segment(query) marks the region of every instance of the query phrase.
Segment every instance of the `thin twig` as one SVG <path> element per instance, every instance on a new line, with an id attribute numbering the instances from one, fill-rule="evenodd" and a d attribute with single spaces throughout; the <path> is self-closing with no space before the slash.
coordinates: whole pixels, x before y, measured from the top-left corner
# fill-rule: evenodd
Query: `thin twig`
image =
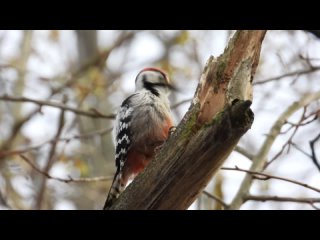
<path id="1" fill-rule="evenodd" d="M 38 100 L 30 98 L 24 97 L 11 97 L 13 96 L 3 95 L 5 96 L 0 96 L 0 100 L 16 102 L 28 102 L 36 104 L 41 107 L 44 106 L 48 106 L 58 108 L 66 111 L 70 111 L 76 114 L 94 118 L 99 118 L 114 119 L 115 115 L 113 114 L 109 114 L 107 115 L 102 113 L 95 109 L 91 109 L 91 111 L 87 111 L 76 109 L 78 108 L 73 108 L 60 103 L 56 103 L 48 101 L 42 100 Z"/>
<path id="2" fill-rule="evenodd" d="M 317 137 L 309 142 L 311 150 L 312 158 L 312 160 L 316 166 L 319 171 L 320 171 L 320 165 L 317 159 L 317 158 L 314 148 L 315 142 L 319 140 L 320 138 L 320 133 Z"/>
<path id="3" fill-rule="evenodd" d="M 102 136 L 111 132 L 113 128 L 105 128 L 103 129 L 97 130 L 90 132 L 84 134 L 76 135 L 69 137 L 48 140 L 40 144 L 39 144 L 21 149 L 12 150 L 8 151 L 4 151 L 0 152 L 0 158 L 12 155 L 21 154 L 35 150 L 36 150 L 46 145 L 46 144 L 53 143 L 53 141 L 60 141 L 69 142 L 74 139 L 88 138 L 91 137 L 98 136 L 96 135 Z"/>
<path id="4" fill-rule="evenodd" d="M 253 195 L 249 195 L 245 197 L 245 201 L 250 201 L 248 200 L 257 201 L 261 201 L 263 202 L 268 201 L 285 202 L 304 203 L 308 204 L 315 209 L 319 210 L 319 208 L 314 204 L 320 202 L 320 198 L 304 198 L 284 197 L 276 196 L 258 195 L 260 196 Z"/>
<path id="5" fill-rule="evenodd" d="M 298 145 L 293 142 L 292 141 L 291 145 L 306 156 L 310 158 L 311 158 L 313 157 L 298 146 Z"/>
<path id="6" fill-rule="evenodd" d="M 113 178 L 113 176 L 102 176 L 98 177 L 82 178 L 73 178 L 69 176 L 66 180 L 66 178 L 55 177 L 51 176 L 48 172 L 45 172 L 40 169 L 29 159 L 25 156 L 21 154 L 19 156 L 25 161 L 37 172 L 49 179 L 51 179 L 66 183 L 70 183 L 73 182 L 77 183 L 92 182 L 107 181 L 111 181 Z"/>
<path id="7" fill-rule="evenodd" d="M 179 102 L 172 105 L 171 104 L 171 109 L 174 109 L 186 103 L 188 103 L 193 99 L 185 99 L 187 100 L 183 100 Z"/>
<path id="8" fill-rule="evenodd" d="M 97 110 L 98 109 L 91 108 L 90 111 L 79 110 L 79 109 L 64 105 L 64 104 L 57 102 L 56 103 L 51 101 L 41 100 L 34 99 L 25 97 L 16 97 L 5 95 L 4 96 L 0 96 L 0 100 L 15 102 L 26 102 L 33 103 L 39 106 L 39 107 L 46 106 L 62 109 L 63 110 L 72 112 L 76 114 L 94 118 L 98 118 L 113 119 L 115 118 L 115 114 L 104 114 Z M 187 99 L 182 101 L 181 101 L 172 105 L 171 108 L 176 108 L 183 104 L 187 103 L 191 101 L 191 99 Z"/>
<path id="9" fill-rule="evenodd" d="M 271 175 L 264 173 L 253 171 L 242 169 L 236 166 L 235 168 L 223 167 L 222 170 L 228 170 L 244 172 L 251 174 L 255 179 L 262 180 L 276 179 L 288 182 L 304 187 L 320 193 L 320 189 L 316 188 L 304 183 L 294 180 L 282 177 Z M 263 178 L 260 177 L 262 176 Z"/>
<path id="10" fill-rule="evenodd" d="M 40 108 L 38 108 L 33 111 L 26 116 L 21 119 L 17 120 L 14 124 L 12 128 L 10 136 L 6 139 L 6 140 L 0 147 L 0 153 L 8 150 L 6 149 L 10 149 L 11 146 L 18 134 L 20 130 L 24 125 L 27 122 L 37 113 L 38 113 Z M 1 153 L 0 156 L 0 161 L 3 159 L 1 155 Z"/>
<path id="11" fill-rule="evenodd" d="M 300 119 L 298 123 L 293 123 L 289 121 L 287 121 L 284 123 L 291 125 L 289 128 L 282 132 L 280 133 L 283 134 L 284 134 L 290 131 L 292 128 L 297 127 L 304 126 L 309 124 L 317 120 L 320 113 L 320 109 L 313 112 L 306 116 L 303 114 L 301 119 Z M 310 120 L 307 119 L 311 118 L 312 116 L 312 119 Z M 307 120 L 309 121 L 306 121 Z"/>
<path id="12" fill-rule="evenodd" d="M 315 203 L 320 202 L 320 198 L 304 198 L 284 197 L 276 196 L 258 195 L 260 196 L 253 195 L 249 195 L 245 197 L 246 202 L 247 201 L 250 200 L 257 201 L 261 201 L 263 202 L 268 201 L 287 202 L 306 203 Z"/>
<path id="13" fill-rule="evenodd" d="M 251 162 L 254 157 L 254 155 L 250 153 L 245 149 L 239 146 L 236 146 L 234 150 L 239 153 L 246 157 L 247 158 L 248 158 Z"/>
<path id="14" fill-rule="evenodd" d="M 219 203 L 220 204 L 226 209 L 229 207 L 228 204 L 227 205 L 224 201 L 210 193 L 204 190 L 201 192 L 208 197 L 213 199 Z"/>
<path id="15" fill-rule="evenodd" d="M 262 80 L 257 81 L 252 84 L 254 85 L 258 85 L 267 83 L 272 81 L 279 80 L 283 78 L 297 75 L 298 76 L 314 72 L 320 70 L 320 66 L 316 66 L 309 69 L 299 70 L 288 73 L 275 77 L 269 78 Z"/>
<path id="16" fill-rule="evenodd" d="M 65 113 L 64 109 L 62 109 L 59 118 L 59 120 L 56 134 L 55 135 L 54 141 L 52 142 L 48 157 L 45 168 L 44 168 L 43 172 L 49 172 L 55 160 L 56 149 L 58 141 L 57 141 L 60 137 L 63 128 L 65 123 Z M 41 209 L 44 197 L 46 185 L 46 178 L 42 178 L 41 181 L 38 194 L 36 198 L 36 209 Z M 66 102 L 66 99 L 63 101 Z"/>
<path id="17" fill-rule="evenodd" d="M 303 121 L 305 118 L 305 114 L 307 109 L 306 105 L 303 109 L 303 112 L 301 117 L 297 124 L 294 125 L 294 130 L 293 132 L 287 141 L 282 147 L 280 151 L 268 162 L 267 161 L 264 167 L 264 169 L 265 169 L 281 155 L 286 148 L 288 148 L 287 154 L 288 153 L 289 153 L 291 143 L 292 143 L 293 138 L 297 132 L 299 128 L 302 125 L 300 125 Z"/>
<path id="18" fill-rule="evenodd" d="M 315 116 L 310 120 L 306 122 L 300 123 L 301 124 L 297 123 L 297 124 L 289 122 L 289 121 L 286 122 L 291 125 L 293 126 L 291 127 L 298 126 L 304 126 L 309 124 L 315 121 L 318 117 L 317 115 L 313 115 Z"/>
<path id="19" fill-rule="evenodd" d="M 75 135 L 71 137 L 61 138 L 57 140 L 61 141 L 64 141 L 69 142 L 71 140 L 76 139 L 87 138 L 97 136 L 97 135 L 102 136 L 111 132 L 113 128 L 112 127 L 110 128 L 104 128 L 99 130 L 95 130 L 90 132 L 78 135 Z"/>
<path id="20" fill-rule="evenodd" d="M 93 67 L 95 66 L 99 67 L 103 67 L 111 52 L 115 49 L 120 46 L 128 40 L 133 38 L 136 32 L 126 32 L 122 34 L 121 34 L 111 47 L 101 52 L 96 56 L 91 59 L 90 59 L 75 72 L 71 74 L 67 81 L 61 86 L 51 90 L 51 95 L 55 95 L 56 93 L 60 92 L 67 87 L 71 87 L 78 79 L 86 73 Z M 58 77 L 54 80 L 59 79 L 65 79 L 65 77 Z"/>
<path id="21" fill-rule="evenodd" d="M 18 74 L 17 76 L 15 89 L 15 93 L 19 95 L 23 92 L 24 88 L 25 78 L 25 72 L 27 68 L 27 63 L 31 53 L 32 53 L 32 45 L 33 31 L 29 30 L 25 30 L 23 33 L 23 37 L 21 42 L 20 49 L 21 53 L 16 63 L 17 68 L 16 69 Z M 9 149 L 13 142 L 15 138 L 18 134 L 21 128 L 27 120 L 28 121 L 32 116 L 36 112 L 32 112 L 24 118 L 20 119 L 20 113 L 21 105 L 19 104 L 10 110 L 13 118 L 16 119 L 14 123 L 9 136 L 6 141 L 3 141 L 3 143 L 0 147 L 0 151 Z M 0 161 L 2 160 L 0 157 Z"/>

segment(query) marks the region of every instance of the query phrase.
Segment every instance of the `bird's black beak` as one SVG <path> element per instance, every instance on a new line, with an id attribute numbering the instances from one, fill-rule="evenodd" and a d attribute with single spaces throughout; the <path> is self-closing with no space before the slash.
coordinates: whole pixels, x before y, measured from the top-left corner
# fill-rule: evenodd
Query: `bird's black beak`
<path id="1" fill-rule="evenodd" d="M 160 87 L 165 87 L 172 91 L 178 91 L 178 88 L 175 86 L 169 83 L 153 83 L 153 85 Z"/>
<path id="2" fill-rule="evenodd" d="M 169 90 L 177 92 L 178 90 L 179 89 L 175 86 L 171 84 L 167 84 L 167 86 Z"/>

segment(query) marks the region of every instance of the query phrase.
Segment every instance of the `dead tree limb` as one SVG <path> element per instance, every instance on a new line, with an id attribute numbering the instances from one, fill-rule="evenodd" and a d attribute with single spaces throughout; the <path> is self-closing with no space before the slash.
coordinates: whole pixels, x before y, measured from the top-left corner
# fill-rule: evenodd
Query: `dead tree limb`
<path id="1" fill-rule="evenodd" d="M 174 134 L 169 138 L 155 158 L 148 166 L 126 189 L 110 209 L 187 209 L 202 191 L 225 160 L 233 150 L 241 137 L 251 126 L 253 119 L 253 114 L 250 108 L 252 97 L 252 80 L 259 60 L 261 45 L 266 31 L 238 31 L 230 41 L 223 54 L 216 58 L 210 57 L 205 67 L 190 107 L 188 111 L 178 126 Z"/>

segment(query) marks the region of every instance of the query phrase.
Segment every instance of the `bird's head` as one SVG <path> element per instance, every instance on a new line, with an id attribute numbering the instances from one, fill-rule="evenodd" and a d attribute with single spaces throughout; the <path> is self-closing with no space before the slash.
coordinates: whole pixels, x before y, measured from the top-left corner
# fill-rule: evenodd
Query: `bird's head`
<path id="1" fill-rule="evenodd" d="M 168 94 L 170 89 L 171 90 L 175 90 L 175 89 L 171 84 L 167 74 L 162 70 L 154 67 L 147 67 L 149 68 L 145 68 L 139 72 L 135 80 L 136 90 L 137 91 L 144 89 L 151 91 L 155 95 L 159 96 L 159 94 L 164 93 Z"/>

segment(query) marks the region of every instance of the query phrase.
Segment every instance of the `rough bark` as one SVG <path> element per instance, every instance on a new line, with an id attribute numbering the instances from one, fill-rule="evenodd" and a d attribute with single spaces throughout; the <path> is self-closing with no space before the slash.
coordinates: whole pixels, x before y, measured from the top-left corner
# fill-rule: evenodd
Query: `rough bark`
<path id="1" fill-rule="evenodd" d="M 258 64 L 261 46 L 266 31 L 238 31 L 230 41 L 223 54 L 217 58 L 210 57 L 205 67 L 191 105 L 188 111 L 174 133 L 168 140 L 152 162 L 148 166 L 126 189 L 110 209 L 187 209 L 202 191 L 225 160 L 231 153 L 241 137 L 251 126 L 253 119 L 253 114 L 250 108 L 252 97 L 252 80 Z"/>

